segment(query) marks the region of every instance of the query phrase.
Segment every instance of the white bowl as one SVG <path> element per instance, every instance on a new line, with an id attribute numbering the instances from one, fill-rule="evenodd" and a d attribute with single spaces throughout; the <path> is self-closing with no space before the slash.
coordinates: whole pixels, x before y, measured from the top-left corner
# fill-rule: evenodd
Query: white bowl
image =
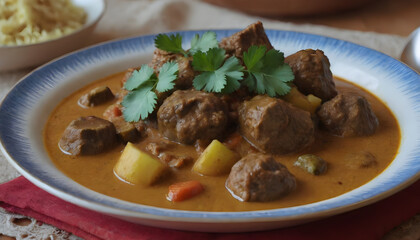
<path id="1" fill-rule="evenodd" d="M 404 64 L 382 53 L 351 43 L 321 36 L 295 32 L 267 30 L 267 34 L 274 47 L 284 52 L 286 56 L 305 48 L 322 49 L 330 60 L 334 74 L 364 87 L 374 94 L 387 104 L 398 120 L 402 135 L 400 148 L 395 159 L 381 174 L 362 186 L 339 196 L 318 202 L 299 206 L 269 210 L 237 212 L 210 212 L 174 210 L 135 204 L 100 194 L 78 184 L 59 171 L 48 156 L 43 144 L 42 132 L 48 117 L 57 104 L 68 95 L 93 81 L 117 72 L 149 62 L 154 50 L 154 36 L 144 36 L 106 43 L 67 55 L 33 71 L 18 83 L 5 98 L 0 107 L 0 135 L 1 149 L 9 161 L 19 172 L 36 185 L 52 194 L 77 205 L 134 222 L 161 227 L 197 231 L 232 232 L 269 229 L 293 225 L 351 210 L 374 202 L 393 194 L 420 178 L 420 75 Z M 202 34 L 206 31 L 180 32 L 185 42 L 189 42 L 196 33 Z M 239 30 L 217 30 L 218 38 L 230 35 Z"/>
<path id="2" fill-rule="evenodd" d="M 59 38 L 34 44 L 21 45 L 15 46 L 5 46 L 0 45 L 0 72 L 5 71 L 16 70 L 40 65 L 52 59 L 77 49 L 83 46 L 86 40 L 93 31 L 105 10 L 105 0 L 71 0 L 75 5 L 83 8 L 87 14 L 87 19 L 85 24 L 79 29 L 72 33 Z"/>

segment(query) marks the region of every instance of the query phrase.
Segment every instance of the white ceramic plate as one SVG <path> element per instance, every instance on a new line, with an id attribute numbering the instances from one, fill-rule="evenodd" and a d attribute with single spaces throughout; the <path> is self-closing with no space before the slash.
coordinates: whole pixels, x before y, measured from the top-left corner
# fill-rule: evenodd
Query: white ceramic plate
<path id="1" fill-rule="evenodd" d="M 340 213 L 366 205 L 384 198 L 402 189 L 420 177 L 420 76 L 404 64 L 388 56 L 370 49 L 347 42 L 326 37 L 294 32 L 267 30 L 267 34 L 274 47 L 284 52 L 286 56 L 299 50 L 307 48 L 322 49 L 329 58 L 332 65 L 332 73 L 364 87 L 383 100 L 397 117 L 402 133 L 401 146 L 396 158 L 384 172 L 363 186 L 337 197 L 315 203 L 294 207 L 270 210 L 242 212 L 206 212 L 171 210 L 131 203 L 97 193 L 78 184 L 61 173 L 50 160 L 43 145 L 42 130 L 51 111 L 63 98 L 90 82 L 109 75 L 150 61 L 154 49 L 153 36 L 142 36 L 98 45 L 63 57 L 35 70 L 19 82 L 6 97 L 0 107 L 0 137 L 2 150 L 12 165 L 23 175 L 39 187 L 65 200 L 81 206 L 131 221 L 160 227 L 200 231 L 210 231 L 223 232 L 260 230 L 288 226 Z M 239 30 L 215 30 L 219 38 L 230 35 Z M 204 31 L 197 32 L 180 32 L 185 42 L 189 42 L 193 35 Z"/>
<path id="2" fill-rule="evenodd" d="M 104 12 L 106 2 L 103 0 L 71 0 L 75 5 L 84 9 L 87 14 L 86 23 L 81 28 L 70 34 L 58 38 L 43 42 L 32 44 L 13 46 L 6 46 L 0 45 L 0 72 L 5 71 L 16 70 L 34 66 L 38 66 L 54 58 L 75 50 L 83 46 L 83 45 L 93 31 Z"/>

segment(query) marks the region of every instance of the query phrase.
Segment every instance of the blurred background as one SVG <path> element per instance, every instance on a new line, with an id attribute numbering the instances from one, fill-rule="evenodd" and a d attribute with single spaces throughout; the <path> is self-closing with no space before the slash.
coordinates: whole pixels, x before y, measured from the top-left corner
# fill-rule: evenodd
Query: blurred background
<path id="1" fill-rule="evenodd" d="M 364 31 L 372 31 L 380 33 L 389 33 L 404 36 L 409 34 L 416 28 L 420 26 L 420 0 L 345 0 L 341 1 L 333 0 L 320 0 L 314 1 L 298 0 L 204 0 L 203 1 L 235 10 L 279 20 L 301 24 L 305 23 L 318 24 L 344 29 Z"/>

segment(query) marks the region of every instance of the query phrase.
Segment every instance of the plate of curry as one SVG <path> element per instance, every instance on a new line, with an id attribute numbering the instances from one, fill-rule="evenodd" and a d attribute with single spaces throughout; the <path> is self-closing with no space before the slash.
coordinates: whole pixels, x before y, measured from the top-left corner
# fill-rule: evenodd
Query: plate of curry
<path id="1" fill-rule="evenodd" d="M 36 185 L 50 193 L 74 204 L 130 221 L 161 227 L 197 231 L 245 231 L 269 229 L 293 225 L 359 208 L 395 193 L 417 180 L 420 175 L 420 75 L 397 60 L 376 51 L 344 41 L 310 34 L 264 29 L 259 21 L 241 30 L 189 31 L 137 37 L 97 45 L 62 57 L 35 70 L 20 81 L 5 98 L 0 107 L 0 138 L 3 153 L 17 170 Z"/>

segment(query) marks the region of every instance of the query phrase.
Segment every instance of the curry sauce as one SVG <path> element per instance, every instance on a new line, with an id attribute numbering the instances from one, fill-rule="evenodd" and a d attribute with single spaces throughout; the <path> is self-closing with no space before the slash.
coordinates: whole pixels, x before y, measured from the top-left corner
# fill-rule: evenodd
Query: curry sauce
<path id="1" fill-rule="evenodd" d="M 193 161 L 179 169 L 173 169 L 163 178 L 151 186 L 133 185 L 120 180 L 114 173 L 113 169 L 125 145 L 121 144 L 106 152 L 89 156 L 73 156 L 63 153 L 57 145 L 68 124 L 75 119 L 81 116 L 94 116 L 101 117 L 105 110 L 111 103 L 89 108 L 83 108 L 78 105 L 78 99 L 92 88 L 99 86 L 107 86 L 115 93 L 120 90 L 121 79 L 125 73 L 119 73 L 97 81 L 72 94 L 61 102 L 52 113 L 44 129 L 44 140 L 46 148 L 54 164 L 65 174 L 78 183 L 97 192 L 113 197 L 136 203 L 165 208 L 201 211 L 245 211 L 280 208 L 295 206 L 316 202 L 341 195 L 366 183 L 382 172 L 396 156 L 400 142 L 400 132 L 397 121 L 389 109 L 376 97 L 359 87 L 339 78 L 334 79 L 338 92 L 355 92 L 365 97 L 369 102 L 379 121 L 379 126 L 374 135 L 359 137 L 338 137 L 320 130 L 316 131 L 315 142 L 309 147 L 299 152 L 275 157 L 280 162 L 296 177 L 297 183 L 296 190 L 278 200 L 267 202 L 241 202 L 234 198 L 225 187 L 225 182 L 228 175 L 214 176 L 201 176 L 191 170 Z M 188 180 L 199 180 L 205 188 L 204 192 L 197 196 L 182 202 L 173 203 L 167 200 L 168 186 L 174 183 Z M 293 165 L 298 156 L 309 153 L 321 156 L 328 164 L 328 169 L 326 173 L 318 176 L 312 175 Z M 190 146 L 178 144 L 176 148 L 171 150 L 196 160 L 199 155 L 194 146 Z M 376 164 L 368 167 L 355 167 L 353 163 L 354 159 L 362 158 L 367 154 L 376 157 Z M 145 151 L 147 143 L 159 141 L 159 134 L 150 134 L 135 145 Z M 244 148 L 252 148 L 244 140 Z"/>

